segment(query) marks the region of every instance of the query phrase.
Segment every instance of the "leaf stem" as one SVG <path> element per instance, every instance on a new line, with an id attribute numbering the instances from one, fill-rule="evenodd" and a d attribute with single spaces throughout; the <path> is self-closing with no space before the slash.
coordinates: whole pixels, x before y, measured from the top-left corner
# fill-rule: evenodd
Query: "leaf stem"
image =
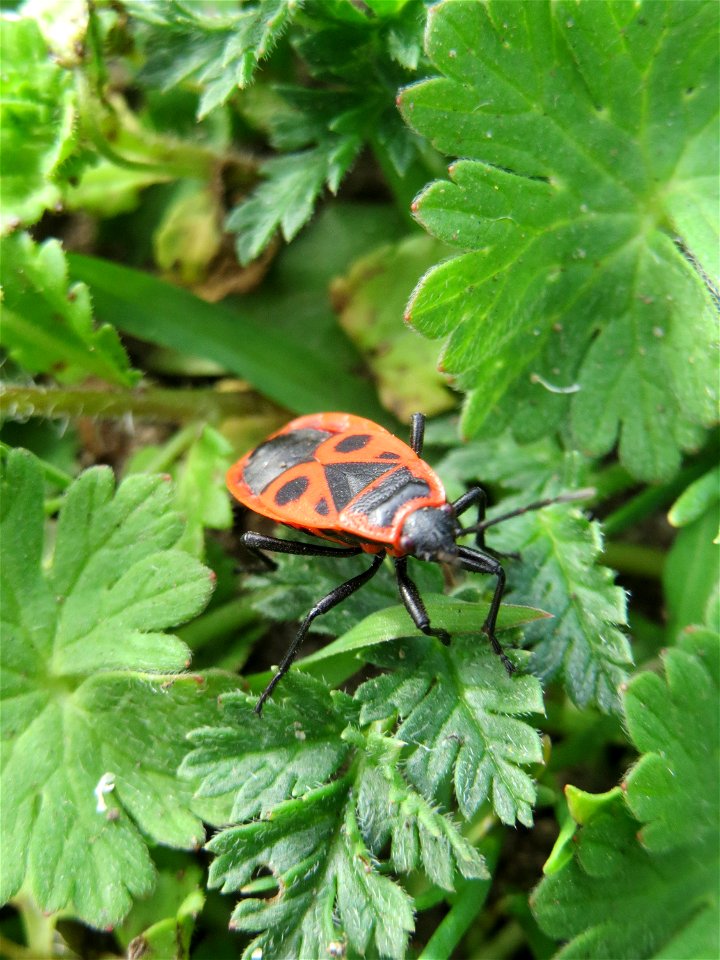
<path id="1" fill-rule="evenodd" d="M 600 561 L 618 572 L 657 579 L 662 576 L 666 558 L 664 551 L 636 544 L 615 541 L 606 544 Z"/>
<path id="2" fill-rule="evenodd" d="M 603 528 L 607 538 L 614 537 L 671 502 L 694 480 L 706 472 L 716 461 L 717 452 L 713 446 L 687 466 L 679 471 L 672 480 L 661 486 L 647 487 L 603 520 Z"/>
<path id="3" fill-rule="evenodd" d="M 271 405 L 247 389 L 224 392 L 208 389 L 168 389 L 151 387 L 132 390 L 75 389 L 9 386 L 0 391 L 0 415 L 21 420 L 36 416 L 49 418 L 90 417 L 113 419 L 129 414 L 135 417 L 174 422 L 202 420 L 216 422 L 227 417 L 236 417 L 270 411 Z"/>

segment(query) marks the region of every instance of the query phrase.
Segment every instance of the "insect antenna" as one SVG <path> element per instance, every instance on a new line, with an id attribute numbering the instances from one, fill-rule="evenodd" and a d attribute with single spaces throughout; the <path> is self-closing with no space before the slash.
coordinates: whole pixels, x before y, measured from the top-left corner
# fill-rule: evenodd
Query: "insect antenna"
<path id="1" fill-rule="evenodd" d="M 596 488 L 590 487 L 562 494 L 557 496 L 536 501 L 491 519 L 484 520 L 477 524 L 461 529 L 458 535 L 464 535 L 474 533 L 482 533 L 488 528 L 511 518 L 555 504 L 590 499 L 596 495 Z"/>

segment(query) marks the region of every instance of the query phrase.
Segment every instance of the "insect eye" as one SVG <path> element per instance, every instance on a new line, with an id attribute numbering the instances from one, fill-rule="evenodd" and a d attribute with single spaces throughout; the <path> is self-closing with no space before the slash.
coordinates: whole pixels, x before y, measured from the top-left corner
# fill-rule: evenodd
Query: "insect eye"
<path id="1" fill-rule="evenodd" d="M 413 540 L 408 536 L 402 536 L 400 540 L 400 546 L 402 550 L 410 552 L 413 548 L 414 544 Z"/>
<path id="2" fill-rule="evenodd" d="M 449 515 L 453 515 L 454 513 L 452 505 L 449 503 L 445 503 L 439 508 L 442 513 Z"/>

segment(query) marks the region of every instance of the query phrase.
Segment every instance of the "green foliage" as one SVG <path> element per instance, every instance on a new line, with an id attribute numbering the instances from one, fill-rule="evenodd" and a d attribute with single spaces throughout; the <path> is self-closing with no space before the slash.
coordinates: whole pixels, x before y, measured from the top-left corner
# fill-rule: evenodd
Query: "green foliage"
<path id="1" fill-rule="evenodd" d="M 698 427 L 717 417 L 717 390 L 709 387 L 718 358 L 712 292 L 704 281 L 717 282 L 717 237 L 713 232 L 717 163 L 716 4 L 700 2 L 656 4 L 651 18 L 641 8 L 601 3 L 526 4 L 521 18 L 506 3 L 439 3 L 430 13 L 426 47 L 442 76 L 407 88 L 399 101 L 406 120 L 443 152 L 464 158 L 450 166 L 451 182 L 434 182 L 413 205 L 419 220 L 434 236 L 469 252 L 434 269 L 422 280 L 407 311 L 411 323 L 428 336 L 444 339 L 443 366 L 468 393 L 462 427 L 469 436 L 510 422 L 519 439 L 535 439 L 568 417 L 574 443 L 592 455 L 603 455 L 619 440 L 620 459 L 638 477 L 655 480 L 669 477 L 678 466 L 681 449 L 698 445 Z"/>
<path id="2" fill-rule="evenodd" d="M 257 935 L 245 949 L 244 958 L 258 949 L 273 956 L 320 956 L 331 951 L 331 944 L 346 940 L 357 952 L 403 957 L 406 937 L 413 926 L 412 907 L 406 891 L 382 872 L 380 857 L 389 841 L 389 861 L 397 872 L 424 869 L 435 884 L 452 890 L 456 870 L 464 877 L 487 876 L 481 857 L 448 817 L 406 780 L 402 741 L 388 737 L 375 726 L 359 725 L 358 705 L 341 693 L 329 699 L 323 684 L 299 674 L 289 678 L 283 693 L 268 706 L 261 722 L 244 696 L 234 694 L 221 698 L 226 726 L 200 729 L 192 736 L 195 746 L 182 767 L 186 776 L 202 778 L 198 794 L 208 797 L 234 791 L 233 821 L 242 821 L 216 834 L 207 847 L 216 854 L 209 879 L 212 885 L 244 893 L 231 918 L 234 928 Z M 277 896 L 269 900 L 254 896 L 253 878 L 261 868 L 269 869 Z M 254 749 L 247 751 L 247 728 L 253 728 Z"/>
<path id="3" fill-rule="evenodd" d="M 174 546 L 183 532 L 181 520 L 166 509 L 170 492 L 163 478 L 137 477 L 125 482 L 114 495 L 112 473 L 106 469 L 89 470 L 69 488 L 58 522 L 51 558 L 44 562 L 42 484 L 39 466 L 30 454 L 14 450 L 7 459 L 2 491 L 2 735 L 3 739 L 2 898 L 7 899 L 23 886 L 45 911 L 68 910 L 96 927 L 113 926 L 126 914 L 132 898 L 151 891 L 154 875 L 144 836 L 171 846 L 192 847 L 203 838 L 202 822 L 190 811 L 190 791 L 173 776 L 184 752 L 180 732 L 196 726 L 209 712 L 207 690 L 200 677 L 177 676 L 188 664 L 188 648 L 164 630 L 192 617 L 205 605 L 212 588 L 210 572 Z"/>
<path id="4" fill-rule="evenodd" d="M 718 939 L 718 893 L 720 793 L 720 743 L 717 712 L 720 654 L 719 637 L 712 631 L 698 628 L 683 635 L 678 646 L 665 654 L 665 679 L 648 672 L 635 677 L 624 696 L 625 717 L 632 740 L 643 754 L 626 778 L 623 795 L 609 795 L 581 829 L 575 857 L 563 870 L 543 880 L 534 897 L 534 907 L 542 926 L 551 936 L 571 940 L 558 954 L 564 958 L 712 957 L 716 954 Z"/>
<path id="5" fill-rule="evenodd" d="M 36 222 L 45 210 L 52 209 L 60 202 L 63 164 L 77 148 L 74 124 L 76 115 L 74 87 L 71 74 L 59 67 L 50 56 L 38 24 L 32 19 L 5 19 L 0 32 L 0 60 L 3 65 L 3 90 L 0 102 L 0 148 L 3 158 L 0 236 L 20 226 Z"/>
<path id="6" fill-rule="evenodd" d="M 2 600 L 0 928 L 2 956 L 215 957 L 504 957 L 716 957 L 718 938 L 717 638 L 704 626 L 720 623 L 718 433 L 704 429 L 717 420 L 717 5 L 707 0 L 532 0 L 223 0 L 24 0 L 0 14 L 3 91 L 0 100 L 3 384 L 0 388 Z M 410 559 L 432 625 L 450 632 L 448 647 L 418 631 L 400 600 L 390 560 L 367 587 L 321 617 L 259 718 L 252 709 L 307 610 L 371 560 L 280 556 L 276 571 L 261 569 L 239 542 L 243 529 L 273 530 L 227 496 L 226 467 L 297 414 L 340 409 L 371 418 L 403 438 L 416 409 L 428 414 L 424 453 L 453 501 L 478 483 L 488 492 L 486 544 L 508 574 L 496 631 L 517 671 L 509 678 L 482 632 L 496 580 Z M 469 510 L 461 542 L 472 547 L 483 510 Z M 560 836 L 531 904 L 554 819 Z M 491 521 L 560 495 L 561 502 Z M 217 832 L 204 850 L 205 823 Z"/>
<path id="7" fill-rule="evenodd" d="M 18 233 L 0 240 L 3 290 L 1 341 L 15 361 L 33 373 L 51 372 L 59 382 L 72 383 L 90 375 L 98 376 L 112 383 L 128 386 L 136 382 L 139 375 L 130 369 L 127 356 L 114 328 L 107 324 L 94 329 L 91 304 L 87 287 L 79 282 L 68 286 L 68 270 L 65 256 L 59 241 L 49 240 L 40 246 L 35 245 L 28 234 Z"/>
<path id="8" fill-rule="evenodd" d="M 195 2 L 149 0 L 126 0 L 125 6 L 133 17 L 143 25 L 139 30 L 138 42 L 142 50 L 152 52 L 152 57 L 144 72 L 145 81 L 167 91 L 183 81 L 190 81 L 202 89 L 198 112 L 199 119 L 227 100 L 234 91 L 249 85 L 260 61 L 268 56 L 284 31 L 302 6 L 302 0 L 266 0 L 253 4 L 246 4 L 240 9 L 208 9 L 206 4 Z"/>

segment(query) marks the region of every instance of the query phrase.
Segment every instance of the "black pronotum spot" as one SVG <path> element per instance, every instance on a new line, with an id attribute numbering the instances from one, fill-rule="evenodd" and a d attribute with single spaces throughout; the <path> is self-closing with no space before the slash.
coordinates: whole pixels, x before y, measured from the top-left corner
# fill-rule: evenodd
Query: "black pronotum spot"
<path id="1" fill-rule="evenodd" d="M 275 493 L 274 502 L 279 506 L 283 506 L 298 500 L 308 488 L 310 482 L 307 476 L 300 476 L 286 483 Z"/>
<path id="2" fill-rule="evenodd" d="M 378 486 L 371 489 L 357 500 L 353 506 L 353 511 L 363 515 L 370 524 L 379 528 L 385 528 L 391 525 L 399 507 L 412 500 L 427 496 L 431 490 L 425 480 L 416 477 L 406 468 L 402 467 L 394 472 Z"/>
<path id="3" fill-rule="evenodd" d="M 342 510 L 355 496 L 371 484 L 376 479 L 394 467 L 390 464 L 380 463 L 361 463 L 328 464 L 324 468 L 325 476 L 332 496 L 335 507 L 338 511 Z"/>
<path id="4" fill-rule="evenodd" d="M 352 452 L 364 448 L 370 440 L 370 434 L 352 435 L 344 438 L 337 443 L 334 448 L 337 452 L 344 453 Z"/>
<path id="5" fill-rule="evenodd" d="M 387 459 L 396 460 L 400 459 L 400 454 L 393 452 L 389 451 L 385 451 L 377 455 L 379 459 Z"/>

